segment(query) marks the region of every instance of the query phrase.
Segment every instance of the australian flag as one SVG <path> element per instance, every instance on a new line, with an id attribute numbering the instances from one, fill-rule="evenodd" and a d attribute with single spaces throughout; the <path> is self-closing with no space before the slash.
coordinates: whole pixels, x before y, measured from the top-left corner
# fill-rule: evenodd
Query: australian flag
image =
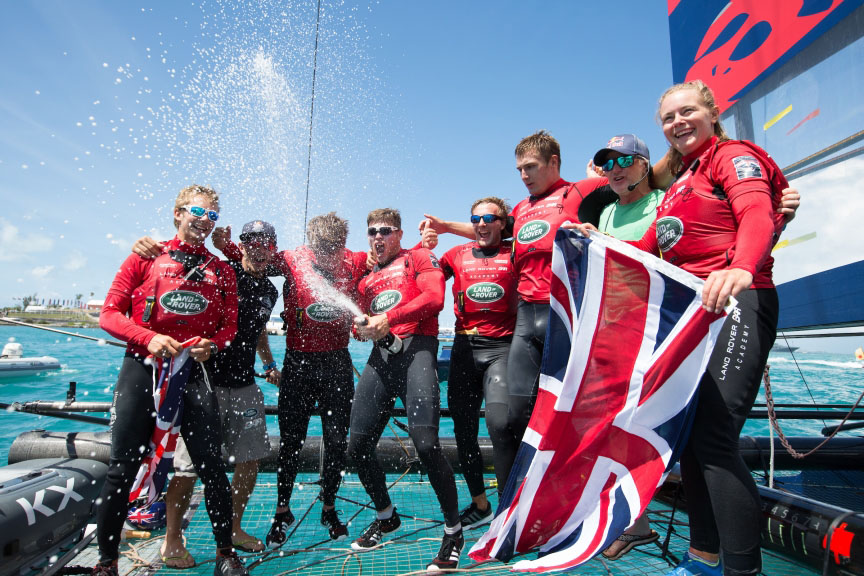
<path id="1" fill-rule="evenodd" d="M 516 562 L 514 570 L 537 571 L 563 570 L 585 562 L 606 548 L 638 518 L 678 458 L 690 427 L 696 389 L 725 316 L 708 313 L 701 308 L 702 281 L 678 268 L 612 238 L 593 233 L 588 240 L 574 231 L 561 229 L 556 236 L 552 264 L 550 315 L 536 404 L 493 523 L 469 553 L 474 560 L 506 560 L 530 551 L 539 551 L 538 559 Z"/>
<path id="2" fill-rule="evenodd" d="M 194 361 L 190 356 L 187 348 L 199 340 L 196 338 L 183 343 L 184 349 L 178 357 L 165 360 L 150 359 L 161 364 L 158 379 L 154 384 L 154 408 L 156 412 L 156 423 L 150 440 L 148 452 L 141 464 L 130 492 L 129 501 L 134 502 L 141 498 L 147 498 L 141 507 L 154 503 L 162 492 L 167 476 L 172 469 L 173 457 L 180 431 L 183 409 L 183 400 L 186 384 L 192 371 Z"/>

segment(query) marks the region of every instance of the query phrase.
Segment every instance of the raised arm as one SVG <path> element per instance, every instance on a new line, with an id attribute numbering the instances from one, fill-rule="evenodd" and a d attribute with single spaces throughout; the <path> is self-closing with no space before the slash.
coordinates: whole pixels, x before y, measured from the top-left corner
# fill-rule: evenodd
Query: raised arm
<path id="1" fill-rule="evenodd" d="M 450 233 L 455 234 L 473 240 L 475 236 L 473 226 L 468 222 L 463 222 L 445 221 L 437 217 L 428 214 L 424 214 L 424 220 L 418 225 L 418 229 L 422 234 L 425 229 L 431 227 L 437 234 Z"/>

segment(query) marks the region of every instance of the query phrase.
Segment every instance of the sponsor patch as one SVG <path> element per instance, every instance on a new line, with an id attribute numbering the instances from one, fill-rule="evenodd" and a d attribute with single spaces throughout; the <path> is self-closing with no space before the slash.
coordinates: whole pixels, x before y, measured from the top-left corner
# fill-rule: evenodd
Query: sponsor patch
<path id="1" fill-rule="evenodd" d="M 472 285 L 466 290 L 465 295 L 472 301 L 478 303 L 491 303 L 499 300 L 506 294 L 502 286 L 492 282 L 482 282 Z"/>
<path id="2" fill-rule="evenodd" d="M 429 256 L 431 264 L 434 268 L 440 268 L 440 266 L 439 262 L 436 257 L 432 254 L 429 255 Z"/>
<path id="3" fill-rule="evenodd" d="M 161 296 L 159 301 L 162 308 L 171 313 L 182 315 L 196 315 L 205 311 L 210 302 L 203 296 L 195 292 L 180 290 L 176 290 L 165 293 Z"/>
<path id="4" fill-rule="evenodd" d="M 739 156 L 732 159 L 733 164 L 735 168 L 738 180 L 750 178 L 762 178 L 762 171 L 761 166 L 754 156 Z"/>
<path id="5" fill-rule="evenodd" d="M 256 416 L 257 416 L 258 412 L 257 408 L 248 408 L 242 415 L 246 418 L 252 418 Z"/>
<path id="6" fill-rule="evenodd" d="M 251 420 L 246 421 L 243 426 L 244 430 L 248 430 L 260 427 L 265 425 L 263 418 L 258 417 Z"/>
<path id="7" fill-rule="evenodd" d="M 610 139 L 607 143 L 606 147 L 611 149 L 616 148 L 621 148 L 624 144 L 623 137 L 617 136 Z"/>
<path id="8" fill-rule="evenodd" d="M 392 309 L 402 300 L 402 294 L 397 290 L 387 290 L 375 296 L 370 305 L 370 309 L 373 314 L 378 314 L 383 313 Z"/>
<path id="9" fill-rule="evenodd" d="M 517 235 L 517 241 L 522 244 L 532 243 L 542 238 L 550 232 L 550 224 L 543 220 L 535 220 L 526 223 L 521 227 Z"/>
<path id="10" fill-rule="evenodd" d="M 330 322 L 339 317 L 340 313 L 340 309 L 325 303 L 316 302 L 309 305 L 305 310 L 308 317 L 314 321 L 323 323 Z"/>
<path id="11" fill-rule="evenodd" d="M 683 221 L 675 217 L 662 217 L 657 220 L 656 229 L 656 233 L 658 245 L 661 251 L 668 251 L 682 238 L 684 231 Z"/>

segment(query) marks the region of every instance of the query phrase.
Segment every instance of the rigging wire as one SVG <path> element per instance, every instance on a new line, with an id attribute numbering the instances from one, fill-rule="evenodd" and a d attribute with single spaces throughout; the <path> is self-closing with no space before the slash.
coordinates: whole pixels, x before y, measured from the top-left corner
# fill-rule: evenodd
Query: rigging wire
<path id="1" fill-rule="evenodd" d="M 305 246 L 306 240 L 306 231 L 308 212 L 308 206 L 311 172 L 311 159 L 313 139 L 313 130 L 315 91 L 317 71 L 317 58 L 321 8 L 321 0 L 318 0 L 317 5 L 315 40 L 313 58 L 313 70 L 311 96 L 309 128 L 309 139 L 307 161 L 307 173 L 305 197 L 304 212 L 303 235 L 303 243 Z"/>
<path id="2" fill-rule="evenodd" d="M 787 347 L 803 383 L 813 405 L 817 404 L 814 396 L 805 377 L 792 348 L 785 333 L 781 331 L 780 335 Z M 827 425 L 823 419 L 823 426 L 827 426 Z"/>

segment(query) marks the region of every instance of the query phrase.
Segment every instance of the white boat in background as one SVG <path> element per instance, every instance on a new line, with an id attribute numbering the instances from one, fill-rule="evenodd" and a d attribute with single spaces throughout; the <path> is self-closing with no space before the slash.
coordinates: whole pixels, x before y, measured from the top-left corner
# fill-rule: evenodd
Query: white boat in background
<path id="1" fill-rule="evenodd" d="M 53 370 L 59 370 L 61 367 L 60 363 L 56 358 L 48 356 L 32 357 L 23 357 L 23 348 L 21 344 L 16 342 L 12 342 L 5 345 L 0 356 L 0 377 L 23 376 L 27 376 L 46 371 Z"/>
<path id="2" fill-rule="evenodd" d="M 800 347 L 790 345 L 784 342 L 776 341 L 771 350 L 772 353 L 791 353 L 797 351 Z"/>
<path id="3" fill-rule="evenodd" d="M 284 336 L 286 331 L 283 328 L 284 323 L 281 317 L 277 316 L 272 316 L 266 324 L 266 330 L 268 335 L 273 335 Z"/>

